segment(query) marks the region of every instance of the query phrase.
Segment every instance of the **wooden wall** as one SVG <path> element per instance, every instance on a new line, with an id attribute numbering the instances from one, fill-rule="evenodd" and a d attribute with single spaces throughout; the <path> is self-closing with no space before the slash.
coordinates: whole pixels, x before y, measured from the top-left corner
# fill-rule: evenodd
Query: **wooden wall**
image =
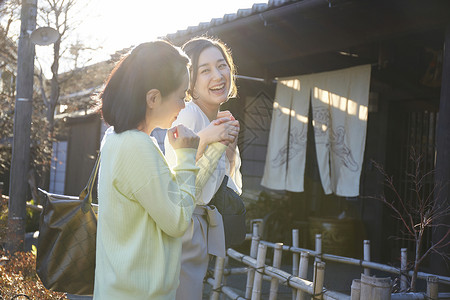
<path id="1" fill-rule="evenodd" d="M 260 191 L 264 188 L 260 184 L 263 175 L 267 149 L 268 139 L 272 114 L 273 102 L 275 91 L 275 84 L 270 84 L 242 79 L 238 83 L 238 88 L 239 94 L 238 99 L 233 99 L 224 105 L 222 109 L 229 109 L 240 122 L 241 129 L 238 144 L 242 160 L 241 171 L 243 178 L 243 189 L 249 191 Z"/>

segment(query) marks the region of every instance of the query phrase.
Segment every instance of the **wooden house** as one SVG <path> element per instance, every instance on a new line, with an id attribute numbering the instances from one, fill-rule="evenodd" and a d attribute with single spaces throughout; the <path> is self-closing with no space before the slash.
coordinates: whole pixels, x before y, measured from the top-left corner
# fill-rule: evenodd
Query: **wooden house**
<path id="1" fill-rule="evenodd" d="M 381 203 L 365 197 L 378 195 L 384 192 L 383 178 L 374 166 L 373 161 L 381 164 L 388 174 L 393 174 L 403 197 L 408 197 L 408 186 L 410 179 L 405 173 L 413 167 L 408 159 L 409 149 L 413 147 L 422 154 L 424 172 L 437 168 L 435 181 L 448 181 L 450 177 L 450 133 L 450 1 L 408 1 L 304 0 L 298 1 L 272 0 L 265 4 L 256 4 L 250 9 L 246 9 L 170 34 L 165 37 L 176 45 L 181 45 L 192 37 L 206 35 L 220 38 L 231 48 L 238 71 L 238 99 L 225 104 L 243 124 L 239 142 L 243 161 L 241 168 L 245 190 L 264 190 L 260 184 L 264 171 L 276 84 L 278 78 L 331 71 L 367 64 L 371 65 L 370 90 L 364 158 L 360 180 L 359 197 L 339 197 L 335 195 L 325 195 L 320 182 L 314 145 L 308 138 L 304 193 L 289 193 L 291 204 L 301 224 L 310 216 L 336 216 L 345 211 L 363 221 L 358 225 L 365 228 L 364 237 L 372 241 L 374 259 L 395 261 L 397 249 L 405 245 L 387 238 L 399 231 L 399 225 L 391 218 L 392 213 Z M 432 270 L 443 273 L 449 271 L 436 262 Z M 444 197 L 435 201 L 448 201 L 449 190 L 445 189 Z M 286 209 L 286 219 L 292 213 L 292 209 Z M 450 221 L 448 216 L 442 222 L 448 225 Z M 432 187 L 434 181 L 425 183 Z M 433 241 L 430 233 L 428 242 Z"/>
<path id="2" fill-rule="evenodd" d="M 292 221 L 291 226 L 310 226 L 309 216 L 335 218 L 343 212 L 358 220 L 352 227 L 364 228 L 357 237 L 371 239 L 373 260 L 395 262 L 399 248 L 406 245 L 388 238 L 400 230 L 399 224 L 392 218 L 391 213 L 381 202 L 367 198 L 384 193 L 383 177 L 374 166 L 374 162 L 383 166 L 388 174 L 392 174 L 403 197 L 408 197 L 409 178 L 405 173 L 413 167 L 408 159 L 409 148 L 413 147 L 423 155 L 423 171 L 437 170 L 435 178 L 426 184 L 430 189 L 435 181 L 448 181 L 450 177 L 450 47 L 450 1 L 414 1 L 400 0 L 388 1 L 344 0 L 271 0 L 266 4 L 256 4 L 252 7 L 168 35 L 164 38 L 180 46 L 192 37 L 206 35 L 220 38 L 231 48 L 238 72 L 238 98 L 225 104 L 242 124 L 239 145 L 241 152 L 244 195 L 256 195 L 264 191 L 275 197 L 281 193 L 286 199 L 285 218 Z M 321 184 L 314 139 L 308 136 L 303 192 L 270 191 L 261 184 L 266 162 L 275 93 L 280 78 L 340 70 L 361 65 L 371 65 L 367 124 L 364 154 L 358 196 L 345 197 L 325 194 Z M 68 122 L 73 130 L 68 139 L 68 153 L 87 153 L 91 160 L 99 144 L 101 126 L 97 118 L 86 115 Z M 66 182 L 80 178 L 80 183 L 87 180 L 89 166 L 82 172 L 78 170 L 84 158 L 68 158 Z M 449 272 L 445 266 L 436 259 L 425 264 L 428 270 L 437 273 Z M 435 199 L 443 202 L 448 201 L 449 189 L 444 190 L 445 197 Z M 98 131 L 85 129 L 88 121 L 95 125 Z M 72 189 L 65 188 L 66 193 L 78 193 L 80 185 Z M 429 245 L 438 235 L 427 235 Z M 88 142 L 87 134 L 91 135 L 95 142 Z M 442 222 L 450 224 L 448 215 Z"/>

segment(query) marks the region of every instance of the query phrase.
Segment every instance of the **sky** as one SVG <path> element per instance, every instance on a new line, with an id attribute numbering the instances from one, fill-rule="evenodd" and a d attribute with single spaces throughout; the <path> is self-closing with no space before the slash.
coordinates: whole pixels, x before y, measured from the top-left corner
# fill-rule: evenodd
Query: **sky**
<path id="1" fill-rule="evenodd" d="M 251 8 L 254 3 L 268 3 L 264 0 L 155 0 L 129 0 L 125 1 L 113 0 L 78 0 L 77 5 L 82 5 L 88 3 L 88 9 L 76 15 L 82 22 L 73 33 L 71 38 L 102 46 L 102 49 L 96 50 L 92 62 L 96 62 L 110 58 L 108 56 L 118 50 L 152 40 L 170 33 L 185 29 L 190 26 L 195 26 L 202 22 L 208 22 L 213 18 L 221 18 L 228 13 L 236 13 L 238 9 Z M 48 46 L 37 46 L 37 56 L 44 65 L 48 65 L 52 55 Z"/>

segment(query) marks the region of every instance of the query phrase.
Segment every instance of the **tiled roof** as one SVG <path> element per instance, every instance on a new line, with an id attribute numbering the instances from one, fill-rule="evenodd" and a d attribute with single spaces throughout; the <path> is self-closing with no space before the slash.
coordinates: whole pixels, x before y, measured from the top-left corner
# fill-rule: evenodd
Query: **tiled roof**
<path id="1" fill-rule="evenodd" d="M 300 0 L 269 0 L 267 4 L 263 3 L 257 3 L 253 4 L 252 8 L 244 9 L 239 9 L 236 13 L 230 14 L 226 14 L 221 18 L 214 18 L 209 22 L 204 22 L 200 23 L 196 26 L 190 26 L 184 30 L 179 30 L 175 33 L 165 35 L 169 40 L 173 40 L 199 31 L 203 31 L 208 29 L 228 23 L 253 15 L 286 5 L 294 2 L 298 2 Z"/>

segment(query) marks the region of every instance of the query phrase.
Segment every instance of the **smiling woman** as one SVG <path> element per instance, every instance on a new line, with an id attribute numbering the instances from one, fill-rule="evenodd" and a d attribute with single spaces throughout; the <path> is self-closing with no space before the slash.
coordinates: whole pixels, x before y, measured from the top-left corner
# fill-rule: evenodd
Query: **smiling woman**
<path id="1" fill-rule="evenodd" d="M 212 124 L 218 119 L 225 120 L 222 124 L 214 127 L 221 130 L 215 134 L 216 139 L 220 141 L 222 145 L 220 159 L 217 164 L 198 165 L 203 172 L 209 174 L 207 182 L 202 188 L 196 190 L 196 206 L 190 226 L 182 238 L 183 243 L 182 248 L 180 283 L 177 292 L 177 300 L 201 300 L 203 281 L 207 268 L 209 254 L 221 257 L 225 256 L 226 238 L 221 215 L 214 205 L 208 205 L 218 190 L 220 186 L 227 186 L 240 194 L 242 183 L 240 171 L 240 160 L 237 145 L 237 138 L 239 131 L 239 122 L 227 111 L 219 112 L 220 105 L 236 94 L 235 78 L 234 73 L 235 67 L 229 50 L 221 41 L 204 37 L 191 39 L 182 47 L 191 60 L 191 79 L 188 94 L 191 101 L 186 104 L 186 108 L 181 111 L 177 120 L 173 125 L 182 124 L 194 131 L 200 136 L 200 143 L 197 153 L 197 159 L 207 156 L 205 150 L 211 148 L 210 142 L 211 138 L 209 133 Z M 176 161 L 176 156 L 166 137 L 165 146 L 167 159 L 170 165 L 174 165 Z"/>

